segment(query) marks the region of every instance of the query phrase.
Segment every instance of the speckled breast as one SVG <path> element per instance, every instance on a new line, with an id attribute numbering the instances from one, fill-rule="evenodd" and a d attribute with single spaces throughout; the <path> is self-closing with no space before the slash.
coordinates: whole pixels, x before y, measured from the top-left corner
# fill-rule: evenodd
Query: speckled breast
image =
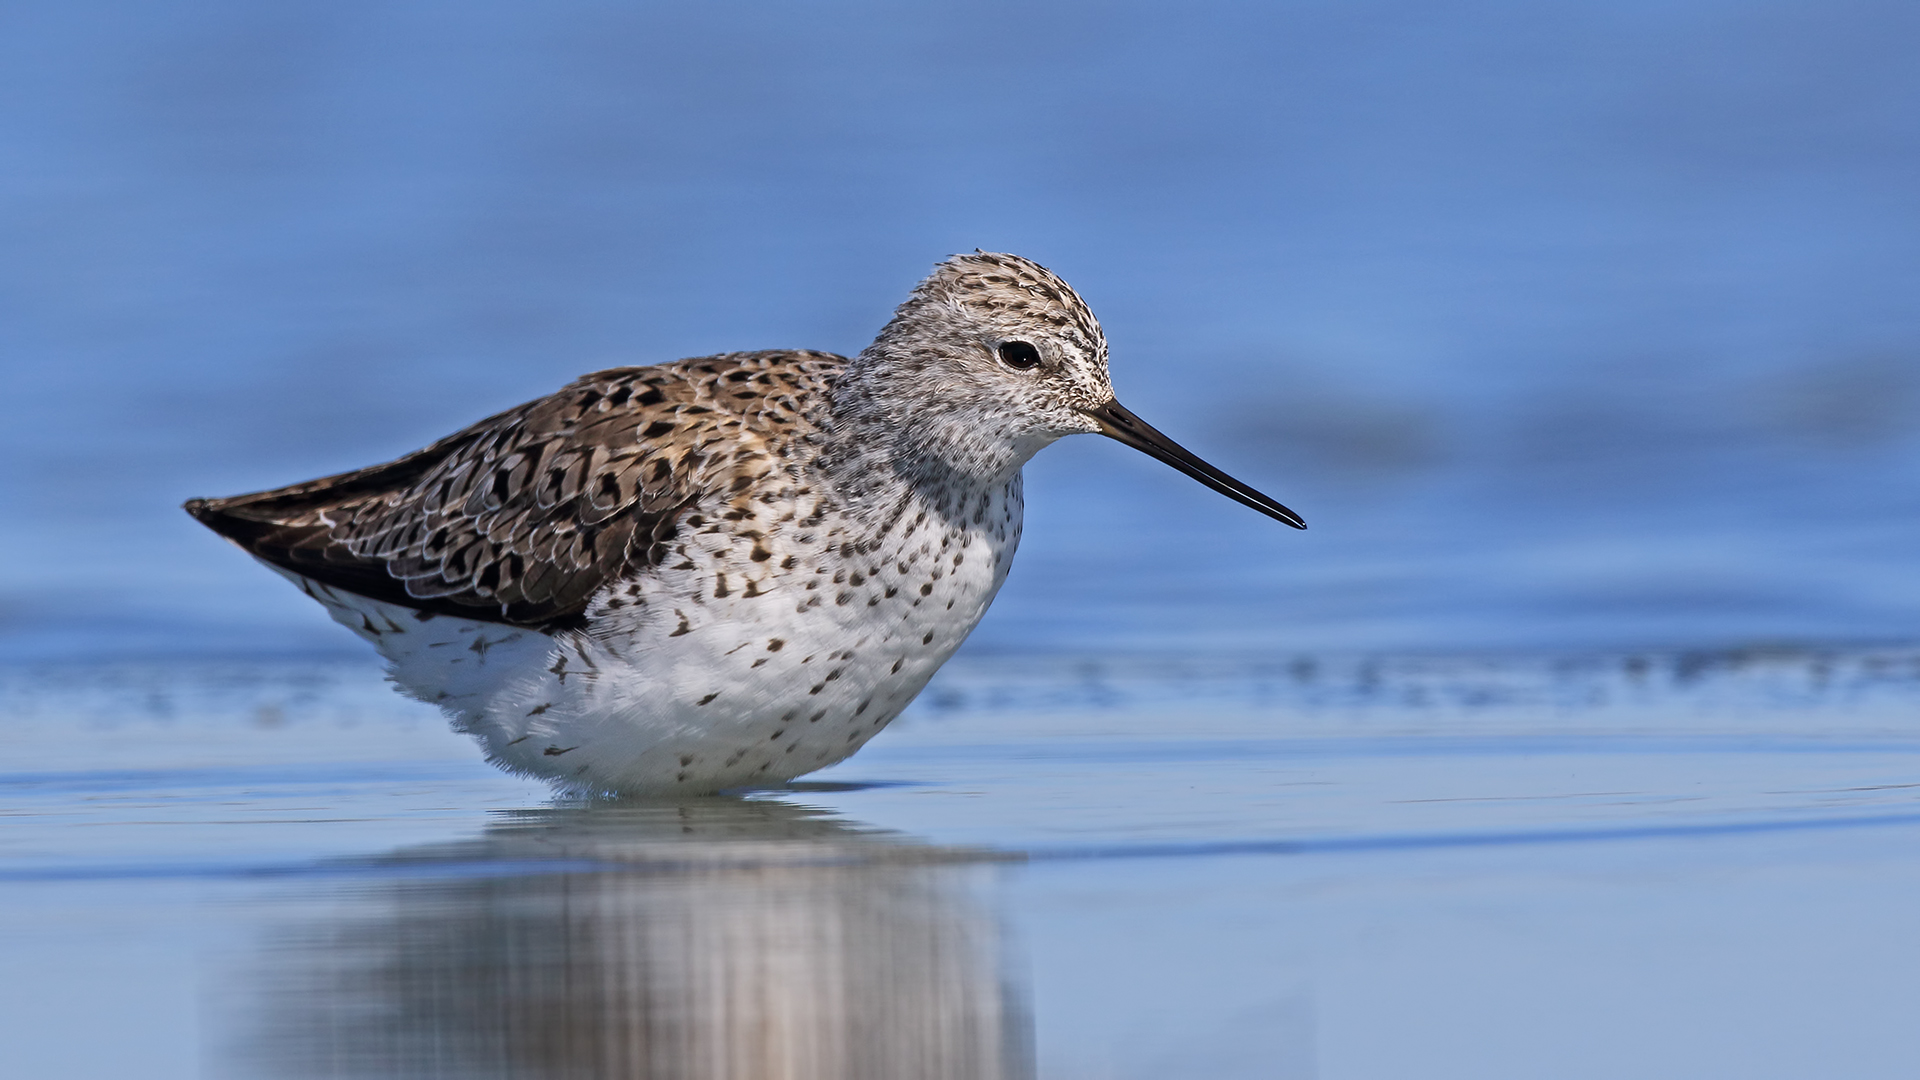
<path id="1" fill-rule="evenodd" d="M 551 663 L 518 664 L 525 675 L 452 709 L 500 765 L 588 789 L 687 793 L 787 779 L 834 763 L 858 749 L 907 705 L 976 625 L 1004 580 L 1021 530 L 1021 494 L 1018 476 L 989 490 L 931 499 L 907 492 L 886 519 L 862 529 L 805 488 L 753 504 L 749 514 L 724 517 L 690 515 L 661 567 L 610 587 L 593 602 L 586 629 L 551 636 Z M 396 658 L 396 680 L 407 682 L 407 664 Z"/>

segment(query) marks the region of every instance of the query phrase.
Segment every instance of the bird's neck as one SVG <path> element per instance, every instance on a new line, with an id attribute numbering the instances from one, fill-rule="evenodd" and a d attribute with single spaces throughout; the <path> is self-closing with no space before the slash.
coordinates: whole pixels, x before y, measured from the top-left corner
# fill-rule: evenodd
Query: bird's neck
<path id="1" fill-rule="evenodd" d="M 950 393 L 939 399 L 924 393 L 925 385 L 873 364 L 868 354 L 861 354 L 840 377 L 816 421 L 817 450 L 812 463 L 840 496 L 844 506 L 880 509 L 909 501 L 959 514 L 985 496 L 996 496 L 1018 481 L 1023 464 L 1052 439 L 1006 437 L 1005 425 L 963 400 L 956 403 Z"/>

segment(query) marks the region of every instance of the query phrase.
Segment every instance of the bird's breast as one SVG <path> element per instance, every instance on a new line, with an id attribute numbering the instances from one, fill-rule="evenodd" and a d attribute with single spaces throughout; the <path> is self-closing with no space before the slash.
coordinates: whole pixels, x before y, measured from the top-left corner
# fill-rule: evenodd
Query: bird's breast
<path id="1" fill-rule="evenodd" d="M 552 776 L 582 768 L 582 781 L 616 772 L 623 787 L 723 786 L 798 775 L 850 755 L 905 707 L 976 626 L 1006 577 L 1022 524 L 1018 481 L 964 500 L 916 501 L 879 529 L 834 512 L 830 504 L 763 505 L 752 515 L 731 520 L 693 514 L 658 565 L 611 586 L 590 607 L 587 631 L 556 639 L 556 662 L 541 677 L 521 683 L 479 726 L 495 752 L 512 766 Z"/>

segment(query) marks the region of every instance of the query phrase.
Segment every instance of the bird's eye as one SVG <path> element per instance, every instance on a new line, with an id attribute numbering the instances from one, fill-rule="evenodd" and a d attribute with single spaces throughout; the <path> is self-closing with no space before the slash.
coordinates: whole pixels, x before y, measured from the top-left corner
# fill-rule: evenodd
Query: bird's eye
<path id="1" fill-rule="evenodd" d="M 1003 363 L 1017 370 L 1029 370 L 1039 365 L 1042 359 L 1035 345 L 1024 341 L 1013 340 L 1004 342 L 999 347 L 998 354 Z"/>

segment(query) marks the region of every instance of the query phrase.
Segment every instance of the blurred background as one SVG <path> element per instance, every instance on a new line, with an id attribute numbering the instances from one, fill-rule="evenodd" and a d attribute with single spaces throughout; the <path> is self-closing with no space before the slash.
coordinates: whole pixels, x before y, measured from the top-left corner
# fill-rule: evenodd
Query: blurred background
<path id="1" fill-rule="evenodd" d="M 1200 453 L 1304 513 L 1313 531 L 1294 534 L 1107 440 L 1067 440 L 1028 468 L 1028 540 L 972 650 L 1637 648 L 1911 640 L 1920 611 L 1920 7 L 1891 0 L 1059 4 L 305 2 L 76 3 L 0 7 L 0 347 L 10 415 L 0 430 L 0 659 L 358 652 L 321 610 L 177 511 L 182 499 L 265 488 L 385 460 L 599 367 L 771 346 L 857 352 L 935 260 L 976 247 L 1032 256 L 1073 282 L 1105 322 L 1121 400 Z"/>
<path id="2" fill-rule="evenodd" d="M 1561 0 L 950 4 L 379 0 L 0 3 L 0 811 L 0 1044 L 21 1076 L 947 1077 L 1067 1080 L 1915 1076 L 1920 992 L 1920 434 L 1920 6 L 1909 0 Z M 490 766 L 430 708 L 389 693 L 369 651 L 307 599 L 179 511 L 183 499 L 258 490 L 384 461 L 598 368 L 765 347 L 859 351 L 936 260 L 977 247 L 1029 255 L 1074 283 L 1106 325 L 1120 399 L 1193 450 L 1305 514 L 1311 531 L 1290 531 L 1107 439 L 1066 439 L 1028 467 L 1026 542 L 994 612 L 901 723 L 848 762 L 787 788 L 677 805 L 570 802 Z"/>

